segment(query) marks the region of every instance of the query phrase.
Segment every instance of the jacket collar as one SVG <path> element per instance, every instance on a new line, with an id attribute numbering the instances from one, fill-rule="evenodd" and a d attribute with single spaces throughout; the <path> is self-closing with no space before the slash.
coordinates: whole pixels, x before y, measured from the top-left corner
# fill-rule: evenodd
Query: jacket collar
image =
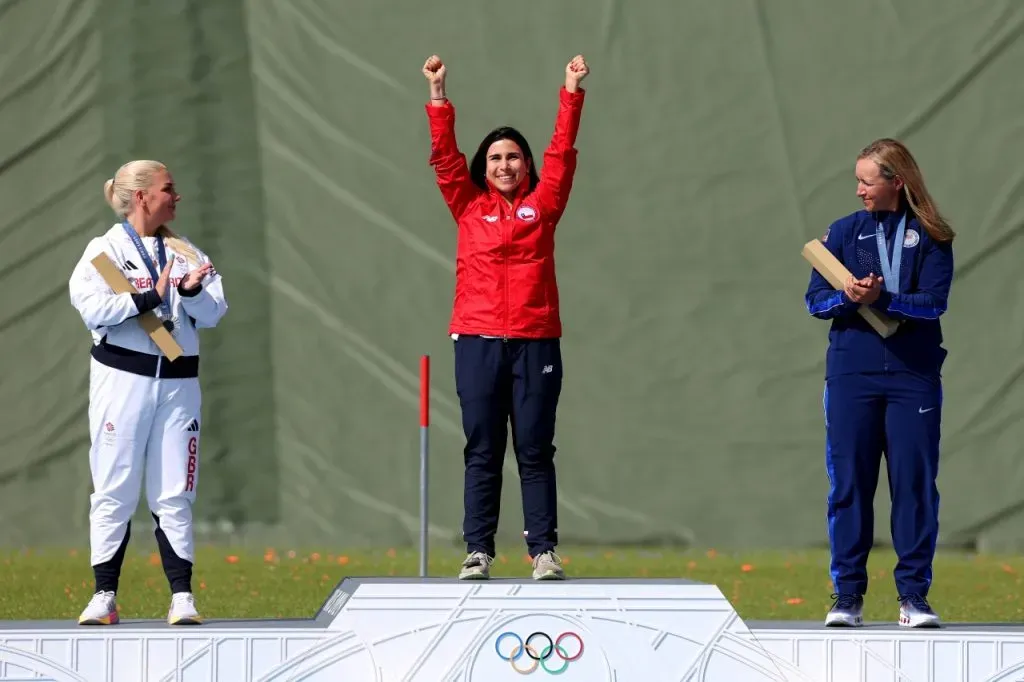
<path id="1" fill-rule="evenodd" d="M 899 205 L 895 211 L 881 210 L 869 212 L 873 221 L 882 223 L 886 228 L 895 228 L 902 216 L 907 213 L 907 227 L 915 217 L 913 212 L 905 200 L 902 196 Z"/>

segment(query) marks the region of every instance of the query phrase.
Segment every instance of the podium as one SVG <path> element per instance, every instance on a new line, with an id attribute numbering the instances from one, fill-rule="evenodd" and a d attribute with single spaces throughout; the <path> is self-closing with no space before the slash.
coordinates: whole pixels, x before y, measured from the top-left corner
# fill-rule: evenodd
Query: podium
<path id="1" fill-rule="evenodd" d="M 173 627 L 161 621 L 124 621 L 118 626 L 83 627 L 68 621 L 0 622 L 0 681 L 45 680 L 53 682 L 286 682 L 498 682 L 530 679 L 566 682 L 877 682 L 1016 682 L 1024 679 L 1024 627 L 972 625 L 950 626 L 936 630 L 905 630 L 893 624 L 871 624 L 859 629 L 826 629 L 822 624 L 780 621 L 744 623 L 716 586 L 685 580 L 574 579 L 539 583 L 525 578 L 468 582 L 442 578 L 369 578 L 345 578 L 333 589 L 313 618 L 289 620 L 213 620 L 199 626 Z"/>

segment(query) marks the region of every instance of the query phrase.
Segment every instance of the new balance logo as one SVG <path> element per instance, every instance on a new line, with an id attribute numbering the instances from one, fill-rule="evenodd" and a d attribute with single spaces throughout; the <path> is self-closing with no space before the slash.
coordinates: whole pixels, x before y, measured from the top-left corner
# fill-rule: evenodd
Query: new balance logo
<path id="1" fill-rule="evenodd" d="M 199 432 L 199 424 L 197 420 L 193 419 L 189 424 L 186 431 L 193 432 Z"/>

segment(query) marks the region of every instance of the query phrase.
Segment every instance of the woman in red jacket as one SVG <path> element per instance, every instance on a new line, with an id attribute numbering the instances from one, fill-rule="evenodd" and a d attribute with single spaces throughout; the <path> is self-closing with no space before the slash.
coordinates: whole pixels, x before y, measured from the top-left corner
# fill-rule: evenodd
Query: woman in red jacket
<path id="1" fill-rule="evenodd" d="M 557 541 L 557 505 L 553 439 L 562 378 L 559 303 L 554 260 L 554 232 L 567 204 L 576 167 L 575 141 L 585 94 L 579 84 L 590 70 L 582 56 L 575 56 L 566 67 L 555 127 L 539 173 L 527 140 L 514 128 L 500 126 L 482 140 L 470 164 L 455 142 L 455 112 L 445 93 L 446 67 L 436 55 L 425 62 L 423 72 L 430 85 L 430 102 L 426 106 L 432 143 L 430 159 L 441 193 L 458 227 L 454 305 L 449 331 L 454 341 L 455 377 L 466 438 L 463 534 L 468 552 L 459 579 L 487 579 L 493 561 L 509 419 L 521 484 L 526 543 L 533 562 L 534 579 L 564 579 L 561 561 L 554 551 Z"/>

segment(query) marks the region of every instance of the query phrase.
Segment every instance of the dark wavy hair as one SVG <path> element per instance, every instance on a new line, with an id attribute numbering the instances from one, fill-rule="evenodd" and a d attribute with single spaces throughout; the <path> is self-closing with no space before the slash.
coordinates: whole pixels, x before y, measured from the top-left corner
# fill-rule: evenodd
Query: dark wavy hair
<path id="1" fill-rule="evenodd" d="M 486 180 L 487 151 L 494 142 L 505 139 L 509 140 L 517 144 L 522 151 L 524 157 L 529 163 L 529 189 L 533 190 L 539 182 L 539 176 L 530 146 L 524 136 L 513 127 L 503 126 L 493 130 L 484 137 L 471 161 L 470 170 L 470 175 L 474 184 L 484 191 L 489 189 Z"/>

